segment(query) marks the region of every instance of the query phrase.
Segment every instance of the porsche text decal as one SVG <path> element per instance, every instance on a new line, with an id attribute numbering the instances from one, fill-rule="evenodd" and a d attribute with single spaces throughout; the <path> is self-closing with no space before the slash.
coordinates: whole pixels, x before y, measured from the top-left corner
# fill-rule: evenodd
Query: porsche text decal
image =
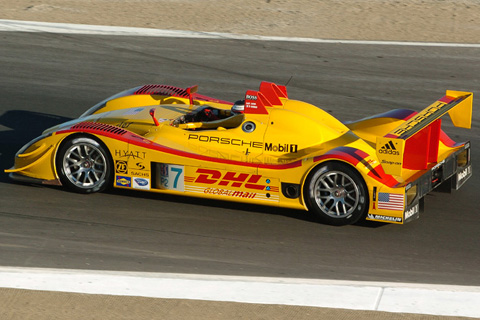
<path id="1" fill-rule="evenodd" d="M 228 145 L 244 147 L 256 148 L 271 152 L 298 153 L 298 144 L 269 143 L 267 142 L 265 143 L 257 141 L 247 141 L 240 139 L 235 139 L 224 137 L 218 137 L 206 135 L 193 134 L 189 134 L 188 140 L 196 140 L 201 142 L 222 144 L 223 145 Z"/>
<path id="2" fill-rule="evenodd" d="M 222 144 L 226 145 L 243 146 L 254 148 L 263 148 L 263 142 L 249 141 L 245 141 L 241 139 L 233 139 L 225 137 L 219 137 L 204 135 L 193 134 L 189 134 L 188 139 L 189 140 L 197 140 L 201 142 L 206 142 Z"/>

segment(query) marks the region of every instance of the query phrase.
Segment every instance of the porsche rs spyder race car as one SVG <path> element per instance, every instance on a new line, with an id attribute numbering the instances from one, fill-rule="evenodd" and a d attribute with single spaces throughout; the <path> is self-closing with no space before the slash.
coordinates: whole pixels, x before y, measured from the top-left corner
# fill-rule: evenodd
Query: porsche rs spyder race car
<path id="1" fill-rule="evenodd" d="M 45 130 L 42 135 L 27 144 L 16 154 L 14 167 L 6 171 L 15 180 L 63 186 L 81 193 L 97 192 L 112 187 L 276 206 L 310 211 L 322 222 L 334 225 L 352 224 L 362 219 L 400 224 L 417 219 L 423 210 L 425 195 L 433 190 L 444 191 L 459 189 L 472 174 L 469 142 L 455 143 L 441 128 L 441 117 L 448 113 L 456 127 L 471 128 L 473 94 L 469 92 L 451 91 L 420 112 L 406 109 L 397 109 L 345 124 L 320 108 L 306 102 L 290 99 L 285 86 L 262 81 L 259 90 L 247 90 L 243 100 L 235 103 L 197 94 L 197 86 L 184 89 L 166 85 L 145 85 L 121 92 L 97 104 L 76 119 Z"/>

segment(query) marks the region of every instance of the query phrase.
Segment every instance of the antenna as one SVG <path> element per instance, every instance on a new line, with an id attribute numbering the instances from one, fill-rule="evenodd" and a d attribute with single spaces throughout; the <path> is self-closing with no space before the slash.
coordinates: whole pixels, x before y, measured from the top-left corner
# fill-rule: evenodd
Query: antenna
<path id="1" fill-rule="evenodd" d="M 288 85 L 293 78 L 293 74 L 289 79 L 285 85 L 285 87 Z"/>

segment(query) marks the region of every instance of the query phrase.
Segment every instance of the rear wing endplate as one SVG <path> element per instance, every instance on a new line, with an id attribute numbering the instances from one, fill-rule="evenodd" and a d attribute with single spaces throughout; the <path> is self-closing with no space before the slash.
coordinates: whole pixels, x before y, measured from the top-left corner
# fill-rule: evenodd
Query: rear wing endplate
<path id="1" fill-rule="evenodd" d="M 401 176 L 402 168 L 419 170 L 426 169 L 428 164 L 437 162 L 438 158 L 439 142 L 441 131 L 441 117 L 448 113 L 453 123 L 456 127 L 471 128 L 473 93 L 467 92 L 447 90 L 446 95 L 409 119 L 383 137 L 378 137 L 376 143 L 376 153 L 386 174 Z"/>

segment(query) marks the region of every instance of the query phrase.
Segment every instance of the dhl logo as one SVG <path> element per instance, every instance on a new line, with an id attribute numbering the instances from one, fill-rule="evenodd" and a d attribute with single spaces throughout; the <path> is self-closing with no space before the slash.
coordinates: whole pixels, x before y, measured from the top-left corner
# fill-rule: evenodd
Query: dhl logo
<path id="1" fill-rule="evenodd" d="M 210 184 L 212 185 L 216 184 L 222 186 L 228 186 L 240 188 L 242 186 L 248 189 L 259 190 L 270 189 L 266 185 L 258 184 L 263 175 L 256 175 L 252 174 L 231 172 L 227 172 L 223 175 L 221 171 L 215 170 L 198 168 L 196 172 L 199 175 L 194 179 L 194 183 Z M 186 177 L 186 181 L 188 180 Z"/>

